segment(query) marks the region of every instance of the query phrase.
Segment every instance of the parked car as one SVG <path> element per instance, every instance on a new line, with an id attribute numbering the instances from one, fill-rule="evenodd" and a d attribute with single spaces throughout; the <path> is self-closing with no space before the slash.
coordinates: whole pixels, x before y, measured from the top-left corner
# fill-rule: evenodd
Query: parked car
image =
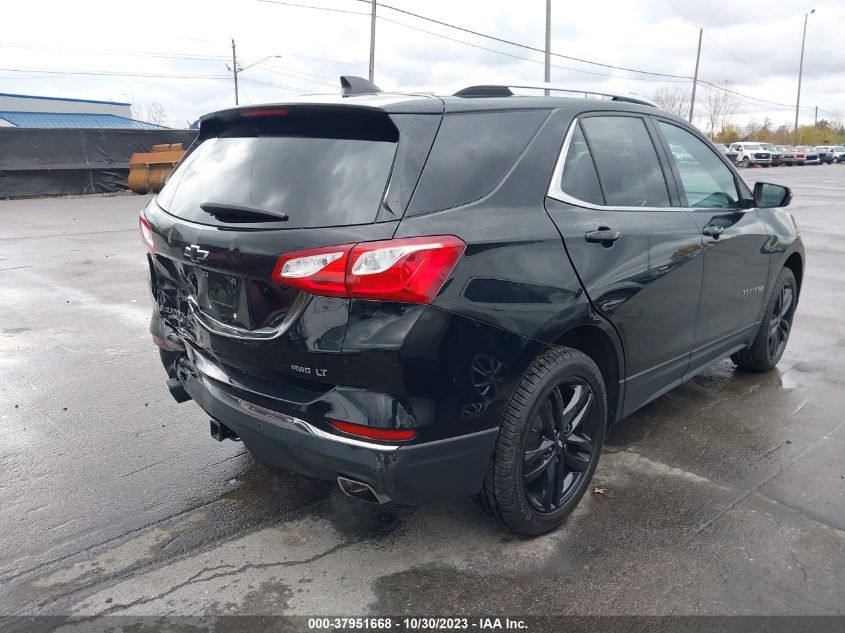
<path id="1" fill-rule="evenodd" d="M 736 142 L 731 145 L 730 149 L 737 152 L 737 163 L 745 167 L 749 167 L 753 165 L 759 165 L 765 167 L 771 166 L 772 161 L 771 152 L 765 149 L 763 143 L 751 142 Z"/>
<path id="2" fill-rule="evenodd" d="M 819 151 L 815 147 L 809 146 L 798 146 L 797 149 L 805 154 L 805 164 L 810 165 L 817 165 L 821 164 L 821 160 Z"/>
<path id="3" fill-rule="evenodd" d="M 776 146 L 769 144 L 763 144 L 763 149 L 771 153 L 771 166 L 779 166 L 784 164 L 783 154 Z"/>
<path id="4" fill-rule="evenodd" d="M 716 146 L 730 162 L 736 164 L 738 156 L 738 152 L 732 150 L 725 144 L 715 144 L 715 148 Z"/>
<path id="5" fill-rule="evenodd" d="M 345 77 L 345 95 L 295 98 L 281 104 L 237 107 L 202 116 L 198 139 L 162 190 L 139 217 L 154 305 L 150 328 L 176 401 L 192 399 L 208 414 L 214 439 L 239 439 L 259 460 L 337 483 L 344 493 L 361 500 L 410 504 L 471 494 L 483 512 L 517 533 L 538 534 L 558 527 L 589 488 L 609 426 L 726 356 L 748 371 L 771 371 L 784 353 L 801 288 L 805 250 L 787 206 L 792 196 L 787 187 L 759 182 L 750 190 L 731 163 L 697 129 L 644 99 L 614 94 L 612 100 L 514 95 L 508 86 L 471 86 L 449 97 L 385 94 L 363 79 Z M 672 148 L 691 158 L 679 165 Z"/>
<path id="6" fill-rule="evenodd" d="M 832 163 L 838 163 L 845 160 L 845 146 L 821 146 L 816 148 L 821 152 L 824 152 L 823 162 Z"/>
<path id="7" fill-rule="evenodd" d="M 818 150 L 820 163 L 825 164 L 833 164 L 834 160 L 834 156 L 832 152 L 828 151 L 826 147 L 821 147 L 817 146 L 816 148 L 817 152 Z"/>
<path id="8" fill-rule="evenodd" d="M 787 166 L 793 166 L 797 164 L 803 164 L 804 158 L 804 154 L 800 152 L 791 146 L 776 146 L 782 157 L 783 164 Z"/>

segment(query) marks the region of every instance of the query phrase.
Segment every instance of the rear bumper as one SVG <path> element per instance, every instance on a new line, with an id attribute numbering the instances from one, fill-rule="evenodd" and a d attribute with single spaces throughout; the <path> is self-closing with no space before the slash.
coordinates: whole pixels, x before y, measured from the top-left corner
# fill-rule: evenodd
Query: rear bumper
<path id="1" fill-rule="evenodd" d="M 260 460 L 279 467 L 320 479 L 333 480 L 340 476 L 369 484 L 374 490 L 401 505 L 415 505 L 439 499 L 464 496 L 476 493 L 481 489 L 485 472 L 493 451 L 498 429 L 494 428 L 440 440 L 402 446 L 382 444 L 333 434 L 294 416 L 255 405 L 233 395 L 215 380 L 185 359 L 184 370 L 179 372 L 179 378 L 188 394 L 213 418 L 236 433 L 252 453 Z"/>

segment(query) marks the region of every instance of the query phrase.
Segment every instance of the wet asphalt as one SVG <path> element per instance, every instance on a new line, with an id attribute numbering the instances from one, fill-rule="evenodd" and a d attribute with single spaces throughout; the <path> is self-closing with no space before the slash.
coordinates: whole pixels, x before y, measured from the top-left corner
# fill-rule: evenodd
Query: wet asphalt
<path id="1" fill-rule="evenodd" d="M 845 207 L 845 165 L 745 170 L 744 176 L 793 186 L 793 209 L 807 246 L 807 272 L 790 342 L 777 371 L 762 375 L 740 372 L 726 360 L 612 428 L 593 484 L 605 493 L 589 493 L 560 531 L 535 539 L 514 538 L 488 522 L 464 499 L 411 508 L 369 506 L 345 498 L 333 485 L 262 466 L 238 444 L 211 440 L 206 417 L 193 402 L 177 405 L 165 390 L 163 371 L 147 330 L 150 309 L 143 252 L 135 226 L 146 197 L 128 196 L 0 201 L 0 615 L 181 614 L 442 614 L 845 614 Z"/>

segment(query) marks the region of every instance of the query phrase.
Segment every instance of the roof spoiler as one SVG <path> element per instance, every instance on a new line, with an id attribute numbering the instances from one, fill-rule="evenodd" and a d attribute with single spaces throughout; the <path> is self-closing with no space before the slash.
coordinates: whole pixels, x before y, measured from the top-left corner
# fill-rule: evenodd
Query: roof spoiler
<path id="1" fill-rule="evenodd" d="M 382 92 L 380 88 L 366 79 L 356 76 L 340 76 L 341 90 L 342 97 L 370 94 L 378 93 Z"/>

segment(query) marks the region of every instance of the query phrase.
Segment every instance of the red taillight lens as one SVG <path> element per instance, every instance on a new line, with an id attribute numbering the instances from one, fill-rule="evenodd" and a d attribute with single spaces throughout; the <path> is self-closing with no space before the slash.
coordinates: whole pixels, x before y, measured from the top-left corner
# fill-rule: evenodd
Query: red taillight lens
<path id="1" fill-rule="evenodd" d="M 149 251 L 153 252 L 155 247 L 154 246 L 153 232 L 150 224 L 142 213 L 139 217 L 139 228 L 142 242 Z"/>
<path id="2" fill-rule="evenodd" d="M 272 277 L 277 282 L 302 289 L 312 294 L 339 297 L 347 297 L 345 278 L 348 258 L 353 245 L 348 244 L 324 248 L 308 249 L 284 255 L 277 262 Z"/>
<path id="3" fill-rule="evenodd" d="M 350 296 L 355 298 L 413 303 L 429 303 L 437 294 L 465 249 L 465 243 L 455 236 L 439 236 L 399 239 L 379 242 L 361 243 L 355 246 L 350 254 L 347 284 Z"/>
<path id="4" fill-rule="evenodd" d="M 336 429 L 344 433 L 363 438 L 390 441 L 404 441 L 412 439 L 416 436 L 416 431 L 408 430 L 382 429 L 340 421 L 330 421 L 330 424 Z"/>
<path id="5" fill-rule="evenodd" d="M 454 236 L 433 236 L 389 240 L 298 251 L 282 256 L 277 263 L 272 278 L 280 283 L 300 288 L 313 294 L 331 296 L 412 303 L 429 303 L 437 294 L 466 248 L 465 242 Z"/>

